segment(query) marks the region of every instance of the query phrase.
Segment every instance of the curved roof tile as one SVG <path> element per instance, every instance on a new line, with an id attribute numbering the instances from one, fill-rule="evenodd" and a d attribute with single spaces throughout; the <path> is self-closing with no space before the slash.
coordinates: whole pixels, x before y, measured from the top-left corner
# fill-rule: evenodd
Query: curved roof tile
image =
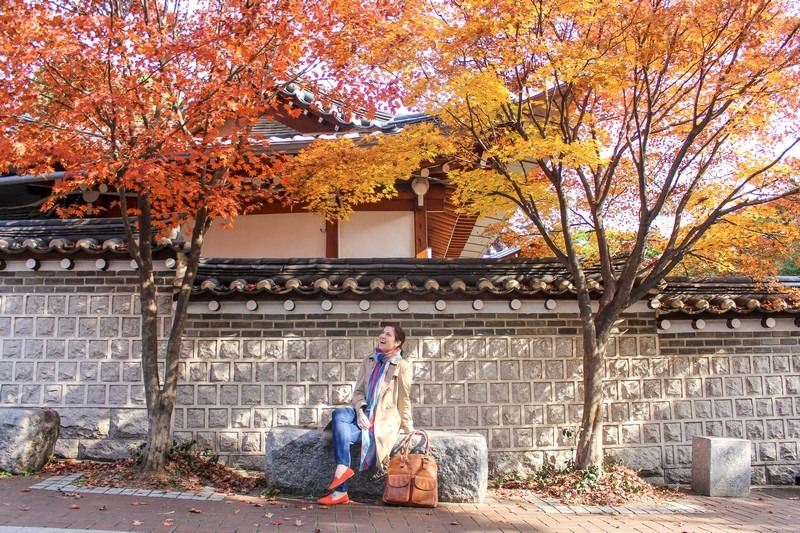
<path id="1" fill-rule="evenodd" d="M 109 252 L 127 255 L 128 249 L 121 218 L 104 218 L 102 219 L 45 219 L 0 221 L 0 253 L 17 254 L 31 252 L 40 254 L 55 253 L 70 254 L 80 252 L 99 254 Z M 188 245 L 179 234 L 175 239 L 160 239 L 154 242 L 155 250 L 170 249 L 177 251 L 186 250 Z"/>
<path id="2" fill-rule="evenodd" d="M 302 88 L 298 83 L 287 83 L 283 89 L 283 93 L 287 96 L 291 97 L 296 104 L 303 108 L 311 111 L 336 125 L 367 130 L 374 130 L 389 131 L 406 125 L 433 120 L 433 117 L 425 113 L 409 113 L 396 115 L 384 112 L 376 112 L 374 119 L 367 118 L 366 113 L 348 112 L 342 103 L 331 99 L 316 97 L 313 92 Z"/>
<path id="3" fill-rule="evenodd" d="M 418 259 L 277 259 L 245 260 L 208 258 L 203 260 L 199 270 L 194 294 L 209 297 L 272 295 L 279 296 L 309 296 L 320 294 L 345 297 L 375 295 L 395 296 L 404 295 L 423 297 L 433 295 L 469 298 L 480 296 L 533 295 L 543 297 L 564 296 L 575 293 L 574 287 L 566 277 L 566 270 L 556 262 L 547 260 Z M 596 282 L 592 289 L 598 293 L 602 291 L 602 286 Z"/>
<path id="4" fill-rule="evenodd" d="M 792 313 L 800 313 L 800 295 L 796 293 L 800 286 L 800 277 L 794 276 L 773 278 L 767 282 L 757 282 L 748 277 L 693 278 L 683 277 L 669 277 L 657 296 L 651 300 L 651 307 L 657 308 L 659 315 L 678 314 L 693 316 L 704 314 L 721 315 L 726 313 L 735 314 L 746 314 L 754 312 L 767 313 L 787 312 Z"/>

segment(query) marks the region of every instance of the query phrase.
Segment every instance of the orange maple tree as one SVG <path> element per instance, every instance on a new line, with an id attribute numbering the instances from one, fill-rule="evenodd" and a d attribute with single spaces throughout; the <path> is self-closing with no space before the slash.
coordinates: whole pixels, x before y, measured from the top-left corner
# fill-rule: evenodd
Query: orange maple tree
<path id="1" fill-rule="evenodd" d="M 144 465 L 146 470 L 160 471 L 167 455 L 178 374 L 178 361 L 191 288 L 198 266 L 205 232 L 213 219 L 232 219 L 266 202 L 291 201 L 291 193 L 277 188 L 273 179 L 282 171 L 284 159 L 251 131 L 256 120 L 278 111 L 292 113 L 281 96 L 290 82 L 315 91 L 322 90 L 367 112 L 372 99 L 394 102 L 397 89 L 351 56 L 360 43 L 400 14 L 395 2 L 327 0 L 234 0 L 183 2 L 179 0 L 7 0 L 0 10 L 0 121 L 0 171 L 32 174 L 63 173 L 48 204 L 65 217 L 85 214 L 86 206 L 63 201 L 69 193 L 80 190 L 107 191 L 118 198 L 114 207 L 124 220 L 130 253 L 138 268 L 142 321 L 142 361 L 149 426 Z M 153 264 L 153 246 L 159 237 L 182 225 L 192 231 L 178 269 L 174 313 L 159 316 L 159 286 Z M 168 331 L 163 353 L 159 352 L 159 331 Z"/>
<path id="2" fill-rule="evenodd" d="M 769 274 L 776 263 L 759 259 L 779 256 L 800 243 L 800 232 L 795 213 L 800 185 L 796 155 L 800 136 L 800 20 L 796 6 L 789 0 L 624 0 L 613 2 L 576 0 L 470 0 L 432 0 L 375 42 L 363 57 L 403 81 L 414 102 L 439 119 L 452 144 L 450 180 L 465 211 L 475 214 L 509 213 L 506 237 L 532 254 L 554 256 L 568 269 L 582 324 L 584 399 L 575 463 L 581 469 L 603 464 L 603 383 L 607 350 L 624 311 L 643 299 L 677 267 L 688 272 Z M 600 275 L 593 280 L 587 272 L 588 266 Z"/>

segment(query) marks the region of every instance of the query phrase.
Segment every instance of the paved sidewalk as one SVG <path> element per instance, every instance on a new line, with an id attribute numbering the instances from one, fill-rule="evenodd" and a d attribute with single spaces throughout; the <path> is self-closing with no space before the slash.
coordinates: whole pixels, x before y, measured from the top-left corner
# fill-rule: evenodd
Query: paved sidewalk
<path id="1" fill-rule="evenodd" d="M 416 533 L 439 532 L 667 532 L 690 533 L 751 532 L 795 533 L 800 530 L 800 487 L 755 488 L 748 498 L 713 498 L 689 496 L 661 506 L 606 507 L 570 506 L 533 497 L 504 497 L 493 492 L 484 504 L 441 504 L 437 509 L 391 508 L 374 501 L 326 508 L 317 505 L 312 498 L 279 498 L 274 501 L 240 496 L 224 496 L 209 490 L 196 493 L 139 491 L 132 489 L 85 489 L 72 484 L 77 475 L 50 478 L 24 477 L 0 478 L 0 533 L 62 533 L 66 531 L 123 532 L 237 532 L 357 533 L 395 531 Z"/>

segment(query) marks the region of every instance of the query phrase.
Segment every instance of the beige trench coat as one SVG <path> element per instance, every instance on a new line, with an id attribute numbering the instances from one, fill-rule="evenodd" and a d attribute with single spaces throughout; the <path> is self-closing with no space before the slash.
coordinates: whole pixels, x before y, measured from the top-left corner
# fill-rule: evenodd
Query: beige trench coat
<path id="1" fill-rule="evenodd" d="M 410 396 L 410 391 L 413 378 L 412 364 L 402 357 L 389 363 L 379 390 L 375 416 L 375 433 L 377 464 L 382 466 L 388 459 L 392 449 L 401 429 L 407 432 L 413 429 L 412 408 Z M 370 356 L 363 361 L 358 372 L 354 390 L 352 406 L 357 410 L 366 405 L 366 394 L 368 378 L 372 371 L 374 363 L 374 356 Z"/>

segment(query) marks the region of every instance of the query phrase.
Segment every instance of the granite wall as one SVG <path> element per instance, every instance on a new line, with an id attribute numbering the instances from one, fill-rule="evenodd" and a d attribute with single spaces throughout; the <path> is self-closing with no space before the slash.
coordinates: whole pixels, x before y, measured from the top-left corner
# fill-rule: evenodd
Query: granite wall
<path id="1" fill-rule="evenodd" d="M 326 312 L 315 303 L 280 312 L 225 308 L 212 312 L 206 304 L 194 304 L 186 332 L 174 421 L 174 437 L 180 441 L 194 440 L 218 453 L 230 466 L 261 470 L 266 433 L 280 425 L 323 426 L 334 407 L 347 403 L 360 359 L 371 352 L 382 323 L 397 319 L 409 333 L 405 352 L 414 364 L 415 424 L 422 428 L 483 433 L 489 445 L 490 476 L 511 471 L 526 473 L 546 462 L 562 464 L 572 456 L 582 407 L 581 354 L 577 316 L 566 301 L 551 310 L 514 310 L 501 301 L 476 312 L 470 305 L 449 305 L 445 312 L 412 304 L 404 313 L 386 302 L 366 310 L 339 305 Z M 687 483 L 691 480 L 691 442 L 694 435 L 737 437 L 752 440 L 753 483 L 793 483 L 800 470 L 800 336 L 792 321 L 770 329 L 760 327 L 659 330 L 654 313 L 644 307 L 628 314 L 612 344 L 607 362 L 605 443 L 607 452 L 656 481 Z M 138 298 L 129 261 L 118 261 L 102 271 L 88 264 L 68 270 L 44 263 L 35 272 L 9 261 L 0 275 L 0 406 L 52 407 L 61 415 L 62 431 L 55 453 L 68 457 L 112 459 L 125 456 L 142 443 L 146 428 L 140 361 Z M 162 313 L 171 313 L 170 271 L 165 269 L 160 282 L 165 292 L 159 304 Z"/>

